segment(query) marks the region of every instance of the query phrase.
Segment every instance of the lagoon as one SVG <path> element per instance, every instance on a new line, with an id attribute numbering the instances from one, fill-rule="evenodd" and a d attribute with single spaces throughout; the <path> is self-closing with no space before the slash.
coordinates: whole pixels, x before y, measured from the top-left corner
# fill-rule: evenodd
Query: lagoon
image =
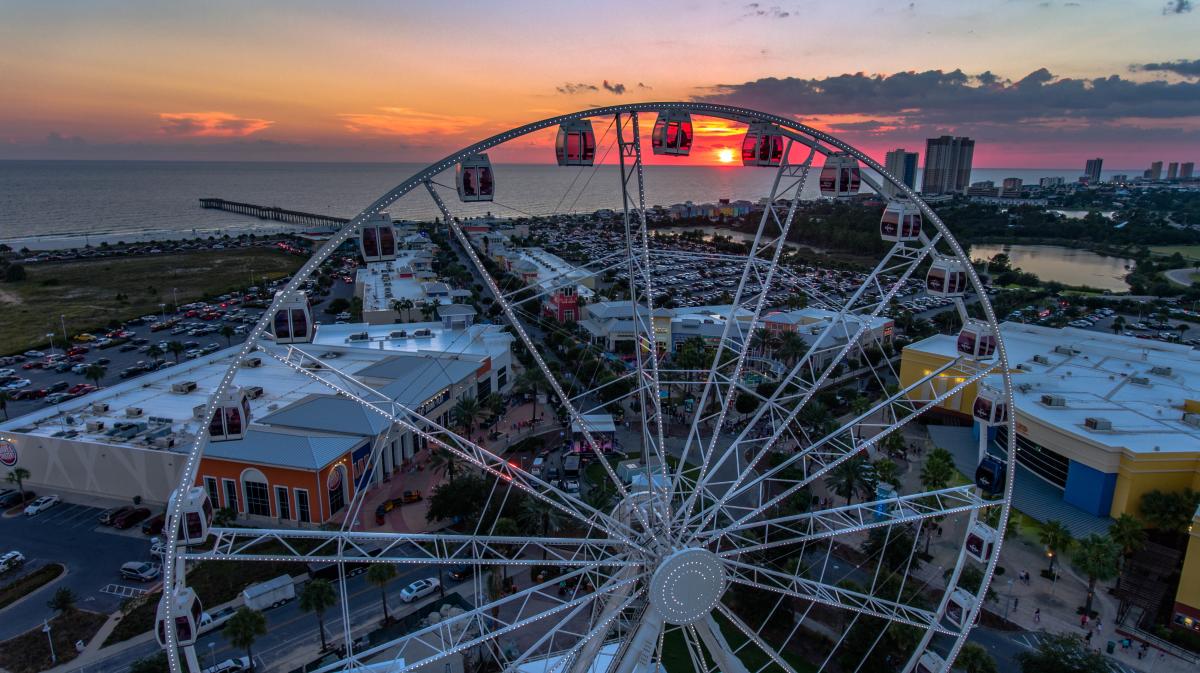
<path id="1" fill-rule="evenodd" d="M 969 250 L 969 258 L 986 260 L 1001 252 L 1009 256 L 1012 266 L 1036 275 L 1044 281 L 1054 281 L 1075 286 L 1085 286 L 1122 293 L 1130 288 L 1123 278 L 1135 265 L 1134 259 L 1106 256 L 1087 250 L 1047 245 L 973 245 Z"/>

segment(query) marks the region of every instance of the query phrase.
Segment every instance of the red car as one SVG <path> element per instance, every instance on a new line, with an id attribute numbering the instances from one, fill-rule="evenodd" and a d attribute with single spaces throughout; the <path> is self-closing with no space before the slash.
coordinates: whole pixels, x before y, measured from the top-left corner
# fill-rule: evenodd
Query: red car
<path id="1" fill-rule="evenodd" d="M 136 508 L 116 516 L 112 520 L 111 524 L 114 528 L 121 529 L 127 529 L 151 516 L 151 511 L 147 508 Z"/>
<path id="2" fill-rule="evenodd" d="M 27 370 L 36 369 L 40 369 L 45 366 L 45 362 L 41 361 L 33 361 L 22 364 L 22 369 Z"/>
<path id="3" fill-rule="evenodd" d="M 193 309 L 188 311 L 183 315 L 188 318 L 193 318 L 198 317 L 199 313 L 198 311 Z"/>
<path id="4" fill-rule="evenodd" d="M 88 353 L 91 350 L 85 346 L 75 346 L 68 350 L 67 353 L 68 356 L 80 355 Z"/>
<path id="5" fill-rule="evenodd" d="M 31 400 L 44 398 L 48 395 L 48 391 L 43 388 L 39 389 L 30 389 L 20 390 L 12 396 L 16 400 Z"/>
<path id="6" fill-rule="evenodd" d="M 94 391 L 98 389 L 95 385 L 86 383 L 80 383 L 70 387 L 67 391 L 70 395 L 82 395 Z"/>

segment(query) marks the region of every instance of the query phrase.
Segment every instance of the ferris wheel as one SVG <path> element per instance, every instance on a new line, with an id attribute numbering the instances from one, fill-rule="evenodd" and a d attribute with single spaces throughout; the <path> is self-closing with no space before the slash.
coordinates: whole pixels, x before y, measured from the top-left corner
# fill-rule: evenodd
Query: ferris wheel
<path id="1" fill-rule="evenodd" d="M 358 644 L 341 575 L 344 656 L 317 672 L 366 668 L 402 672 L 464 655 L 499 670 L 535 673 L 624 673 L 665 669 L 751 673 L 807 670 L 947 672 L 986 600 L 1006 526 L 1013 479 L 1013 419 L 1007 356 L 990 302 L 963 249 L 920 196 L 857 148 L 790 118 L 734 107 L 691 102 L 633 104 L 585 110 L 528 124 L 485 139 L 423 169 L 369 205 L 316 252 L 277 295 L 214 390 L 169 508 L 169 542 L 157 631 L 173 670 L 195 672 L 200 602 L 184 574 L 188 562 L 322 561 L 472 568 L 462 592 L 471 606 L 380 643 Z M 313 347 L 314 321 L 302 287 L 341 244 L 356 241 L 366 262 L 395 259 L 398 238 L 385 210 L 402 198 L 431 201 L 450 245 L 469 263 L 533 371 L 539 372 L 562 416 L 578 433 L 578 450 L 593 460 L 584 494 L 564 486 L 354 377 Z M 256 357 L 289 367 L 438 451 L 447 452 L 487 484 L 489 503 L 520 497 L 561 523 L 538 534 L 497 534 L 497 508 L 453 532 L 403 534 L 355 529 L 312 530 L 217 527 L 205 488 L 196 487 L 199 463 L 209 443 L 243 436 L 252 411 L 236 379 L 240 364 Z M 459 218 L 474 203 L 501 207 L 507 171 L 489 159 L 488 150 L 537 133 L 553 134 L 556 163 L 589 179 L 611 149 L 620 180 L 612 186 L 616 218 L 601 227 L 620 244 L 579 264 L 600 283 L 596 292 L 622 298 L 632 349 L 604 360 L 610 372 L 601 383 L 557 362 L 537 306 L 554 289 L 577 283 L 579 278 L 525 288 L 506 284 Z M 746 127 L 738 151 L 746 170 L 761 169 L 767 197 L 744 254 L 677 245 L 648 225 L 644 191 L 657 166 L 644 164 L 644 137 L 654 155 L 685 163 L 704 130 L 704 117 Z M 812 178 L 823 199 L 836 201 L 875 191 L 881 198 L 879 233 L 885 251 L 870 270 L 834 286 L 796 268 L 785 244 Z M 923 487 L 914 465 L 890 484 L 878 483 L 871 461 L 904 444 L 918 417 L 977 389 L 972 414 L 981 427 L 972 483 Z M 672 290 L 662 284 L 664 271 L 698 263 L 735 269 L 724 315 L 712 315 L 699 366 L 663 341 L 658 316 Z M 914 291 L 952 302 L 963 324 L 946 363 L 901 380 L 895 350 L 874 327 L 899 297 Z M 783 289 L 823 311 L 789 358 L 768 352 L 764 327 Z M 619 449 L 638 458 L 631 474 L 619 474 L 611 445 L 584 417 L 616 408 L 631 420 Z M 871 393 L 848 409 L 826 394 L 848 384 Z M 374 442 L 369 464 L 378 464 L 387 433 Z M 1007 427 L 1007 447 L 987 439 L 999 427 Z M 847 481 L 876 487 L 849 486 L 849 496 L 830 485 Z M 346 506 L 354 514 L 362 505 L 362 488 Z M 926 551 L 936 529 L 940 557 Z M 600 349 L 581 339 L 579 349 Z"/>

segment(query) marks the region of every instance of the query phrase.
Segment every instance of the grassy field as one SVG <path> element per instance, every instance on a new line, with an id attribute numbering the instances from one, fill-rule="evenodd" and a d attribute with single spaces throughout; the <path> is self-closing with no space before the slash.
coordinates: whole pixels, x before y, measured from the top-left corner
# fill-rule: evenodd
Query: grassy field
<path id="1" fill-rule="evenodd" d="M 1177 252 L 1187 259 L 1200 260 L 1200 245 L 1177 245 L 1175 246 L 1151 246 L 1150 249 L 1153 253 L 1170 256 Z"/>
<path id="2" fill-rule="evenodd" d="M 161 304 L 172 305 L 177 295 L 180 305 L 249 286 L 252 271 L 255 282 L 290 275 L 302 265 L 303 258 L 272 250 L 256 249 L 209 251 L 28 265 L 26 281 L 0 284 L 0 307 L 5 318 L 0 323 L 0 354 L 10 354 L 48 345 L 46 334 L 53 333 L 60 339 L 62 319 L 70 335 L 103 329 L 112 321 L 159 313 Z"/>

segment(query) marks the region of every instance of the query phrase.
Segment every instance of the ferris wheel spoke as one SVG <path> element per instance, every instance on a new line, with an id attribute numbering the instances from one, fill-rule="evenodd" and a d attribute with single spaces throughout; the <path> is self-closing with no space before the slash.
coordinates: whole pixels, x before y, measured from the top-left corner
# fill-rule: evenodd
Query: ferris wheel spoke
<path id="1" fill-rule="evenodd" d="M 718 556 L 733 557 L 783 546 L 793 545 L 886 526 L 907 525 L 928 519 L 971 512 L 995 506 L 1000 503 L 983 499 L 972 485 L 965 485 L 924 493 L 908 495 L 851 504 L 846 506 L 766 519 L 759 519 L 713 532 L 698 534 L 699 541 L 716 541 L 723 535 L 751 543 L 719 551 Z M 745 537 L 748 532 L 756 537 Z"/>
<path id="2" fill-rule="evenodd" d="M 716 607 L 720 614 L 734 626 L 777 665 L 787 673 L 797 673 L 796 669 L 788 662 L 773 648 L 762 639 L 757 631 L 751 628 L 739 617 L 735 613 L 722 603 L 718 603 Z M 719 633 L 719 628 L 715 621 L 710 617 L 706 625 L 713 631 Z"/>
<path id="3" fill-rule="evenodd" d="M 738 466 L 739 480 L 746 478 L 766 455 L 783 433 L 783 429 L 792 423 L 813 396 L 828 380 L 835 369 L 869 329 L 869 321 L 877 317 L 922 259 L 931 252 L 936 240 L 936 236 L 909 262 L 905 271 L 867 314 L 858 314 L 850 312 L 865 296 L 868 284 L 860 285 L 843 307 L 828 323 L 804 355 L 781 381 L 771 396 L 776 401 L 785 391 L 796 396 L 797 400 L 782 423 L 774 422 L 774 432 L 762 442 L 751 460 L 741 466 L 741 451 L 726 451 L 720 454 L 709 473 L 718 473 L 722 465 L 732 456 Z M 830 336 L 837 330 L 843 330 L 849 338 L 823 366 L 817 367 L 813 355 L 821 351 L 826 340 L 837 342 Z M 742 446 L 771 407 L 765 404 L 755 411 L 751 419 L 733 442 L 733 446 Z M 897 249 L 893 248 L 876 267 L 872 275 L 877 277 L 880 268 L 887 268 Z M 681 509 L 690 511 L 699 491 L 693 493 Z M 712 519 L 707 515 L 698 528 L 704 528 Z M 813 375 L 806 380 L 801 374 L 808 369 Z M 702 479 L 701 487 L 707 483 Z"/>
<path id="4" fill-rule="evenodd" d="M 355 664 L 362 664 L 367 658 L 386 653 L 390 655 L 394 663 L 405 662 L 402 667 L 388 668 L 395 673 L 403 673 L 423 667 L 474 647 L 492 642 L 505 635 L 571 610 L 576 607 L 598 599 L 609 593 L 636 583 L 636 578 L 626 579 L 569 600 L 562 600 L 556 596 L 557 585 L 563 578 L 572 579 L 582 575 L 585 570 L 578 570 L 492 601 L 401 637 L 369 648 L 357 654 Z M 317 669 L 310 673 L 329 673 L 346 668 L 347 661 L 337 661 Z M 405 655 L 409 647 L 418 647 L 422 657 L 411 660 Z M 548 602 L 552 605 L 546 608 L 541 604 Z"/>
<path id="5" fill-rule="evenodd" d="M 621 498 L 628 498 L 628 491 L 607 460 L 603 450 L 567 393 L 547 365 L 539 350 L 518 318 L 514 309 L 504 297 L 494 278 L 490 275 L 472 244 L 431 183 L 426 181 L 425 186 L 447 225 L 485 282 L 494 299 L 501 307 L 510 324 L 516 332 L 572 420 L 580 429 L 581 434 Z M 636 513 L 645 529 L 654 530 L 641 509 L 635 508 Z"/>
<path id="6" fill-rule="evenodd" d="M 786 573 L 740 562 L 726 560 L 726 567 L 731 582 L 849 611 L 863 614 L 949 635 L 959 635 L 955 632 L 940 625 L 936 613 L 886 599 Z"/>
<path id="7" fill-rule="evenodd" d="M 364 407 L 492 475 L 507 482 L 575 519 L 589 528 L 596 527 L 634 547 L 640 546 L 633 541 L 630 530 L 627 525 L 575 498 L 479 445 L 454 433 L 447 428 L 380 393 L 353 377 L 298 348 L 289 348 L 285 355 L 278 354 L 277 349 L 259 346 L 261 351 L 276 360 L 333 390 L 337 393 L 357 402 Z"/>
<path id="8" fill-rule="evenodd" d="M 780 473 L 794 466 L 801 470 L 801 477 L 792 481 L 792 485 L 736 519 L 733 525 L 740 525 L 776 505 L 854 456 L 871 449 L 925 411 L 938 406 L 995 370 L 998 365 L 985 365 L 961 358 L 956 358 L 895 393 L 811 445 L 791 455 L 750 480 L 731 487 L 703 512 L 697 513 L 705 518 L 698 530 L 703 530 L 708 523 L 713 522 L 729 501 L 747 494 L 765 481 L 778 478 Z M 911 405 L 913 413 L 884 428 L 870 438 L 859 437 L 853 429 L 860 426 L 863 419 L 901 404 L 902 399 L 904 405 Z M 934 388 L 929 383 L 948 370 L 956 371 L 956 385 L 926 398 Z"/>

